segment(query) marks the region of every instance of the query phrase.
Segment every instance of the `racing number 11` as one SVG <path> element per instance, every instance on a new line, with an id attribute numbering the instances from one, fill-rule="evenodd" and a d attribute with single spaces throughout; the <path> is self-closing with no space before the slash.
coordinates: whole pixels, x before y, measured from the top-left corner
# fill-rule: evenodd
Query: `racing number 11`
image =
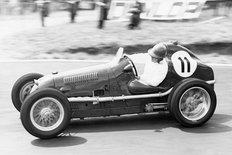
<path id="1" fill-rule="evenodd" d="M 182 57 L 179 57 L 178 60 L 180 60 L 181 64 L 181 72 L 184 73 L 185 71 L 185 66 L 186 66 L 184 61 L 185 61 L 186 61 L 187 65 L 187 71 L 189 74 L 190 70 L 190 61 L 186 58 L 188 57 L 184 57 L 184 60 L 183 59 Z"/>
<path id="2" fill-rule="evenodd" d="M 197 67 L 197 61 L 190 56 L 188 52 L 184 51 L 178 51 L 172 55 L 171 59 L 173 63 L 174 69 L 177 74 L 182 77 L 190 77 L 195 71 Z"/>

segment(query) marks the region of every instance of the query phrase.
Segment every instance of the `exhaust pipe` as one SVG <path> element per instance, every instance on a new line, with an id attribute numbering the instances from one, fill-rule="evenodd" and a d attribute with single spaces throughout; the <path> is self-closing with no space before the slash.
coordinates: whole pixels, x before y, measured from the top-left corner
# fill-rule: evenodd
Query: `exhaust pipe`
<path id="1" fill-rule="evenodd" d="M 125 101 L 123 100 L 138 99 L 145 98 L 162 97 L 167 95 L 171 93 L 172 88 L 167 91 L 163 93 L 148 94 L 138 95 L 131 95 L 127 96 L 121 95 L 123 96 L 109 97 L 74 97 L 68 98 L 69 102 L 93 102 L 93 104 L 98 104 L 100 102 L 105 102 L 112 101 L 110 102 L 122 100 Z"/>

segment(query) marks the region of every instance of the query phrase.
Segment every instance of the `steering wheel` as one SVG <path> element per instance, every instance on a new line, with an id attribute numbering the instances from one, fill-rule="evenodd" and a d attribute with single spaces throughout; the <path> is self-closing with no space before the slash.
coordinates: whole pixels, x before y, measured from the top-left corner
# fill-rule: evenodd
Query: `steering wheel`
<path id="1" fill-rule="evenodd" d="M 138 76 L 137 70 L 135 66 L 133 61 L 126 55 L 123 56 L 128 60 L 132 67 L 132 69 L 136 77 Z"/>

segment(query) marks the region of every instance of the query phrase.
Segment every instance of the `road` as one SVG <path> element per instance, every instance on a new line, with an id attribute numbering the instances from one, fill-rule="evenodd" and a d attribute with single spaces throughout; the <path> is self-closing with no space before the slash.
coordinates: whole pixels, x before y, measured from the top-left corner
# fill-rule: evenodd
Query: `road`
<path id="1" fill-rule="evenodd" d="M 23 62 L 18 62 L 0 62 L 0 83 L 1 87 L 0 92 L 0 131 L 1 135 L 0 142 L 0 154 L 4 155 L 19 154 L 30 154 L 37 155 L 57 154 L 55 155 L 63 154 L 88 155 L 92 154 L 97 155 L 130 155 L 134 154 L 138 155 L 142 154 L 147 155 L 161 154 L 216 155 L 226 155 L 232 153 L 232 96 L 232 67 L 226 66 L 213 66 L 217 82 L 215 88 L 218 100 L 217 108 L 214 115 L 204 126 L 197 128 L 185 128 L 181 126 L 167 114 L 140 115 L 117 117 L 88 119 L 86 120 L 74 120 L 65 131 L 64 135 L 59 138 L 48 140 L 41 140 L 34 137 L 25 131 L 20 121 L 19 114 L 13 106 L 10 97 L 10 92 L 13 84 L 18 77 L 29 72 L 37 72 L 47 74 L 53 71 L 62 71 L 84 67 L 86 66 L 99 64 L 99 62 L 58 61 L 39 61 L 33 62 L 29 61 Z"/>

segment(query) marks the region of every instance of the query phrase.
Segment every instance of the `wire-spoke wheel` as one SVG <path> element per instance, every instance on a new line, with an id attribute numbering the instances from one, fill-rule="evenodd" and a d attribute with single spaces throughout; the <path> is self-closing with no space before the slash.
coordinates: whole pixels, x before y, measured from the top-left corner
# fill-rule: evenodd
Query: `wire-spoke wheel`
<path id="1" fill-rule="evenodd" d="M 25 101 L 25 102 L 22 107 L 21 112 L 21 119 L 24 127 L 27 131 L 33 135 L 42 139 L 52 138 L 55 137 L 61 133 L 67 126 L 70 120 L 70 108 L 69 103 L 66 97 L 62 93 L 57 90 L 49 88 L 45 88 L 47 89 L 43 89 L 33 92 Z"/>
<path id="2" fill-rule="evenodd" d="M 32 107 L 30 113 L 30 118 L 32 122 L 33 125 L 40 130 L 45 131 L 50 131 L 56 129 L 61 123 L 64 117 L 64 110 L 61 103 L 56 99 L 49 97 L 44 97 L 46 98 L 42 98 L 37 101 L 36 102 Z"/>
<path id="3" fill-rule="evenodd" d="M 20 102 L 23 103 L 23 102 L 30 93 L 31 90 L 34 85 L 34 82 L 32 81 L 27 82 L 24 86 L 23 84 L 23 86 L 20 90 L 19 94 Z"/>
<path id="4" fill-rule="evenodd" d="M 169 101 L 171 105 L 171 109 L 169 109 L 170 111 L 177 120 L 183 125 L 189 127 L 193 127 L 202 125 L 210 119 L 214 112 L 216 107 L 216 96 L 212 86 L 201 80 L 196 79 L 193 79 L 185 81 L 177 86 L 173 91 L 174 91 Z"/>
<path id="5" fill-rule="evenodd" d="M 36 80 L 44 76 L 42 74 L 34 73 L 29 73 L 19 78 L 15 83 L 13 87 L 11 92 L 11 96 L 13 104 L 18 111 L 20 111 L 21 107 L 25 100 L 28 96 L 30 94 L 31 90 L 34 85 L 34 80 Z"/>
<path id="6" fill-rule="evenodd" d="M 190 88 L 184 92 L 180 99 L 179 105 L 179 109 L 181 113 L 186 119 L 194 121 L 198 120 L 204 117 L 210 109 L 211 101 L 209 94 L 206 90 L 200 87 L 192 87 L 194 88 Z"/>

